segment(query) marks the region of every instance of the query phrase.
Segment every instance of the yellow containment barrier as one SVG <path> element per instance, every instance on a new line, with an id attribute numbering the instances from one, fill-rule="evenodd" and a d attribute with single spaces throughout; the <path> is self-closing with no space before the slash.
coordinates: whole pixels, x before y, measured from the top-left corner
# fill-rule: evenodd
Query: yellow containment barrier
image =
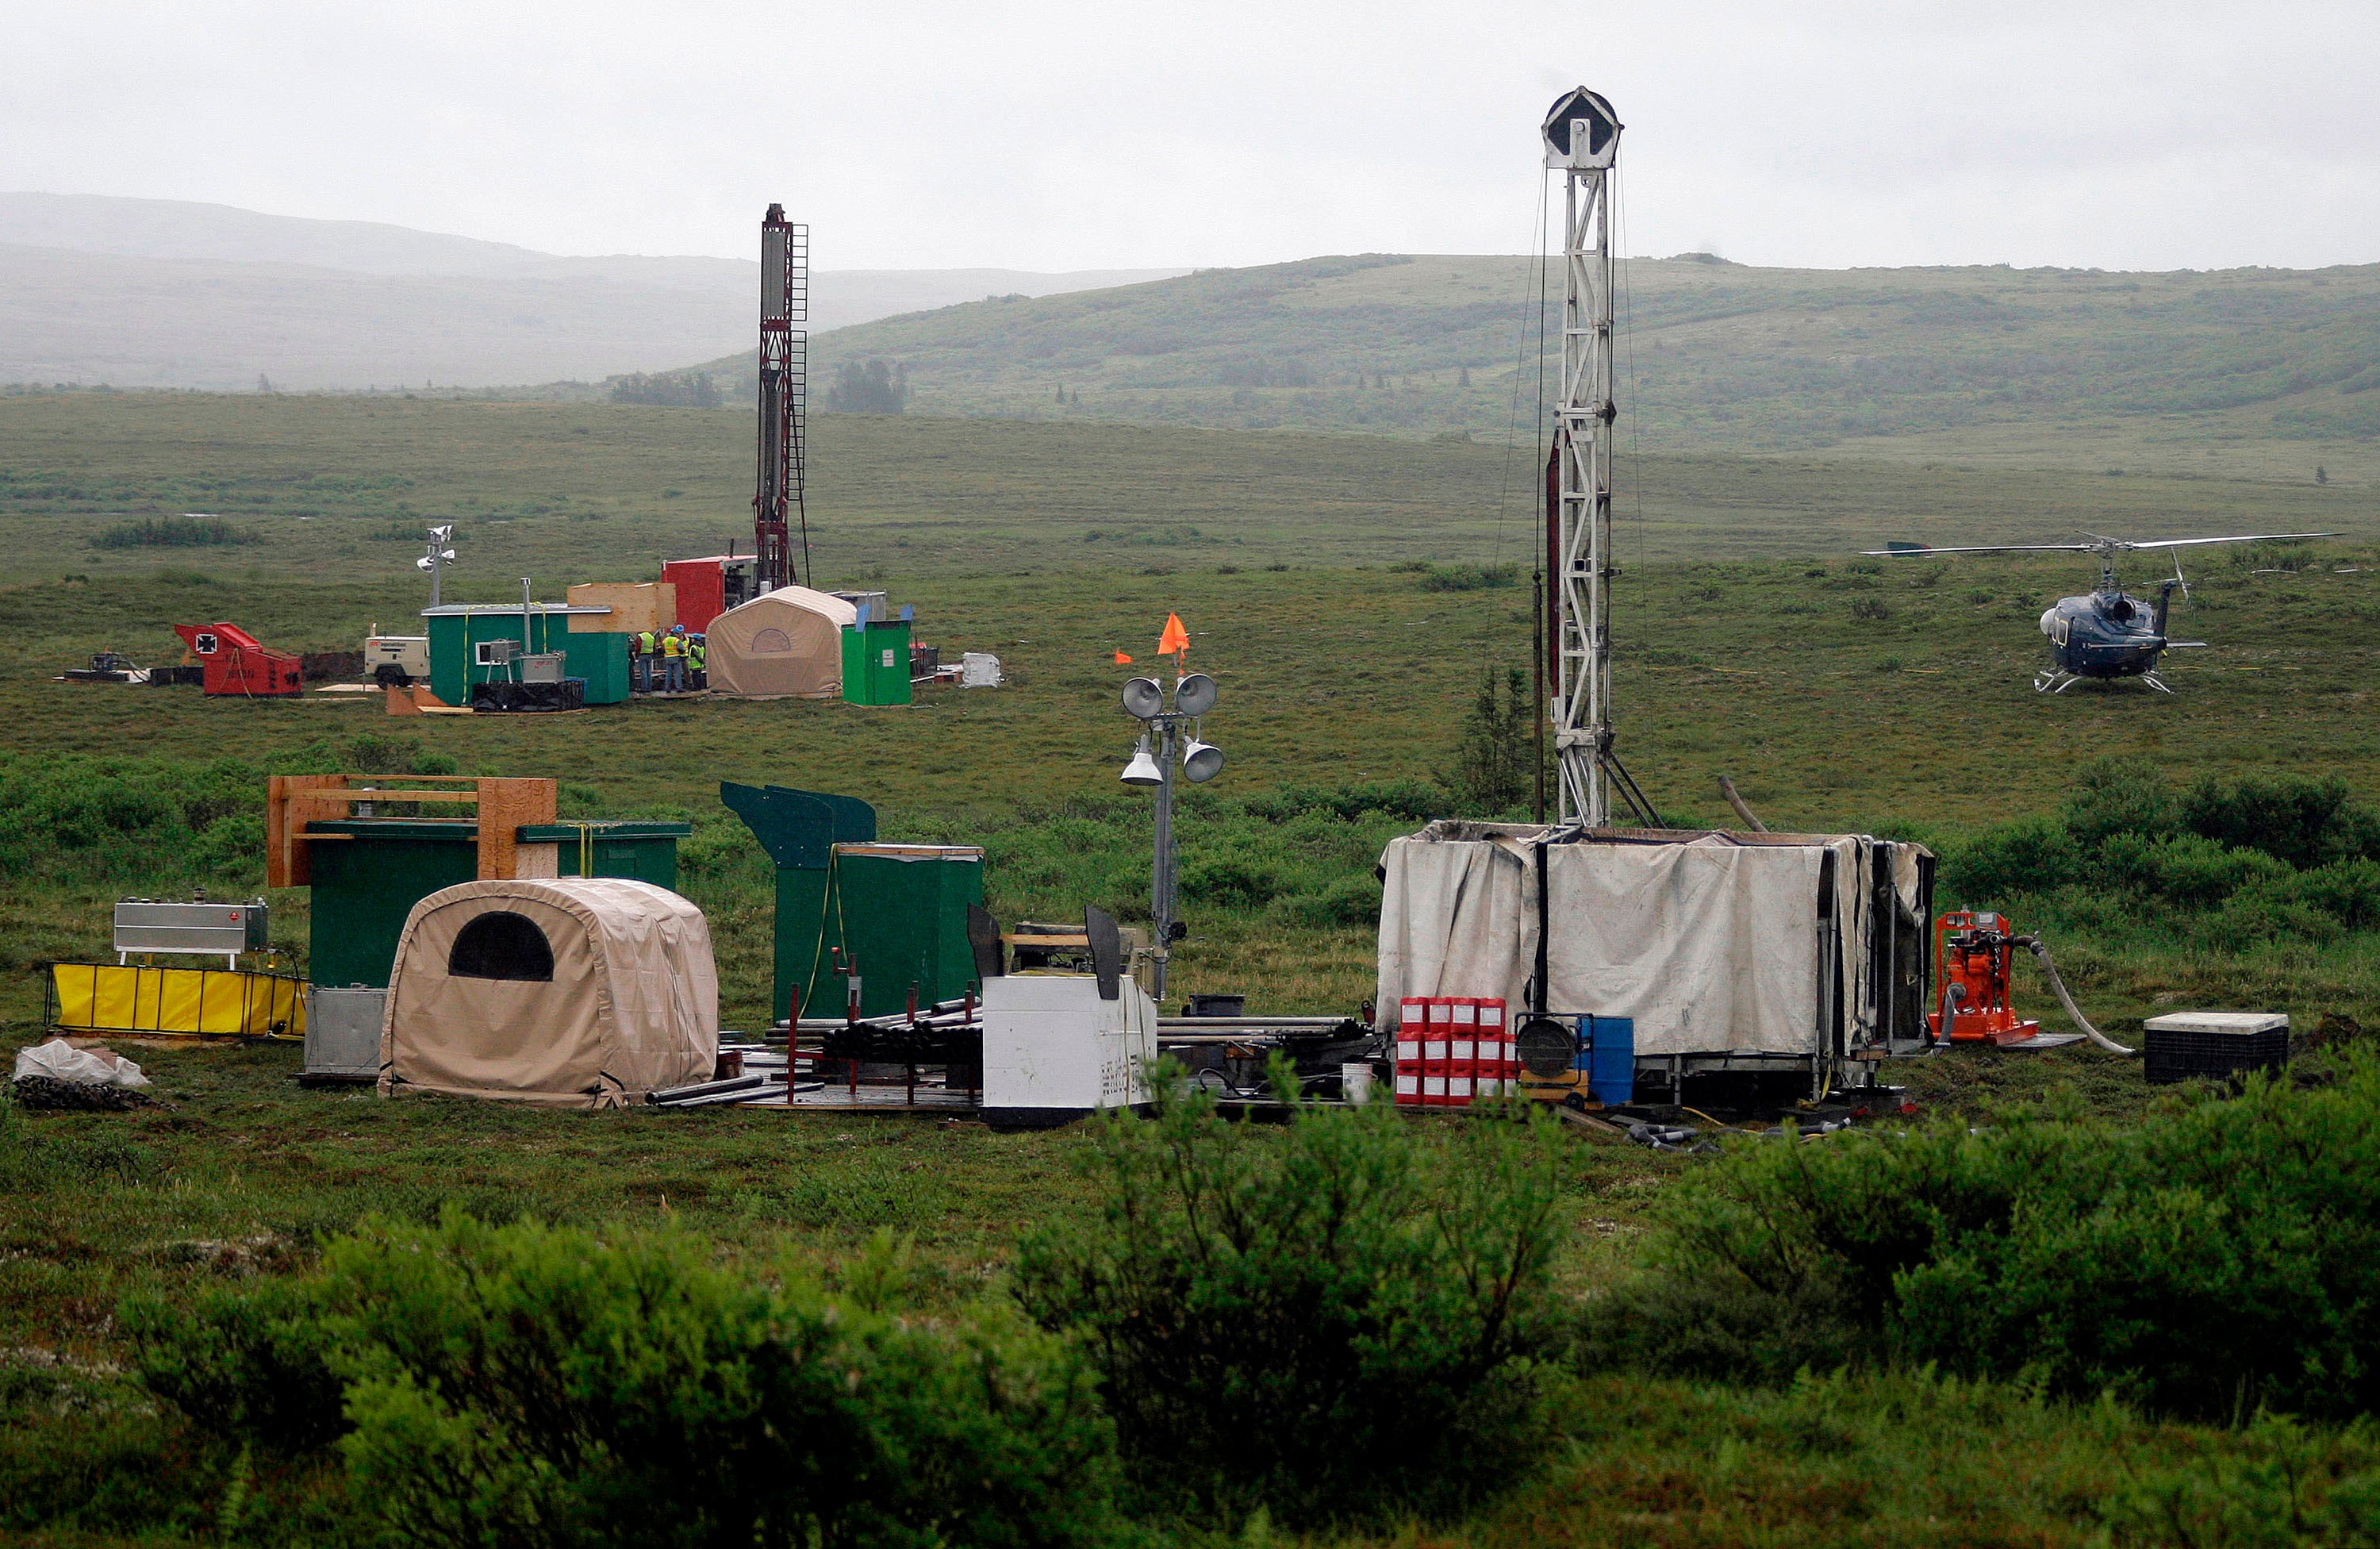
<path id="1" fill-rule="evenodd" d="M 50 1026 L 67 1032 L 263 1037 L 303 1039 L 305 1013 L 304 982 L 293 975 L 220 970 L 53 963 Z"/>

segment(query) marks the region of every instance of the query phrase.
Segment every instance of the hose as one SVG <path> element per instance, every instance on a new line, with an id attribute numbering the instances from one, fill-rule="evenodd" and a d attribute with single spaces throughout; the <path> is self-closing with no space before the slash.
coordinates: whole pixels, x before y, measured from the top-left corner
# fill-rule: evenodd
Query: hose
<path id="1" fill-rule="evenodd" d="M 2045 945 L 2035 936 L 2022 936 L 2015 939 L 2029 949 L 2038 961 L 2050 986 L 2070 1017 L 2087 1038 L 2102 1049 L 2122 1055 L 2134 1056 L 2139 1052 L 2116 1043 L 2100 1032 L 2079 1009 L 2058 971 Z"/>

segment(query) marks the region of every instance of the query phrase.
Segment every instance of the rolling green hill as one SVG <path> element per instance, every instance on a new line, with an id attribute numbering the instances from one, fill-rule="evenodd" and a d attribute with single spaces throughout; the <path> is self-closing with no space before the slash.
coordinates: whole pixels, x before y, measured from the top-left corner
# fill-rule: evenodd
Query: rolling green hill
<path id="1" fill-rule="evenodd" d="M 1800 449 L 1921 433 L 1971 439 L 2010 427 L 2101 428 L 2131 442 L 2277 443 L 2300 450 L 2306 478 L 2325 445 L 2368 445 L 2380 436 L 2380 266 L 2147 274 L 1994 267 L 1828 271 L 1766 269 L 1686 257 L 1628 262 L 1621 311 L 1621 430 L 1650 449 Z M 905 370 L 917 413 L 1502 437 L 1538 418 L 1531 264 L 1526 258 L 1362 255 L 1194 275 L 1067 296 L 992 299 L 842 328 L 814 340 L 814 379 L 821 392 L 844 362 L 880 359 Z M 747 384 L 750 357 L 729 357 L 704 368 Z"/>

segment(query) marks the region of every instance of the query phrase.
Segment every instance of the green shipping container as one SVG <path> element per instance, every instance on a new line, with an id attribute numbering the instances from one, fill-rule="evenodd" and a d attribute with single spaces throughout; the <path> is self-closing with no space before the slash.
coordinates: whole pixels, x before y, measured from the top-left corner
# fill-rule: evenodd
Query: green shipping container
<path id="1" fill-rule="evenodd" d="M 311 877 L 309 978 L 325 987 L 386 986 L 404 922 L 419 898 L 476 878 L 478 826 L 470 820 L 405 818 L 318 820 L 307 825 L 309 835 L 345 836 L 338 842 L 309 845 Z M 557 874 L 625 877 L 675 890 L 677 841 L 692 834 L 686 823 L 609 821 L 528 825 L 517 831 L 521 844 L 555 844 Z"/>
<path id="2" fill-rule="evenodd" d="M 478 646 L 499 640 L 519 642 L 523 638 L 522 609 L 516 604 L 454 604 L 423 612 L 430 643 L 431 691 L 449 705 L 467 705 L 471 684 L 510 678 L 512 668 L 478 665 Z M 613 632 L 574 632 L 567 628 L 572 615 L 604 617 L 604 610 L 552 605 L 530 609 L 528 640 L 537 653 L 563 652 L 566 676 L 586 680 L 585 702 L 591 705 L 621 702 L 631 697 L 629 635 Z"/>
<path id="3" fill-rule="evenodd" d="M 875 706 L 911 704 L 910 624 L 905 618 L 880 622 L 873 621 L 843 630 L 844 697 L 846 702 Z"/>

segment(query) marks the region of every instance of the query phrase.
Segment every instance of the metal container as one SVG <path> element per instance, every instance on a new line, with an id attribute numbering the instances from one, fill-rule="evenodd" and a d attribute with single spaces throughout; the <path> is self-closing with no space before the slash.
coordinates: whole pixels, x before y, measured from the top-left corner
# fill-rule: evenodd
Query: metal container
<path id="1" fill-rule="evenodd" d="M 314 988 L 309 992 L 302 1076 L 310 1079 L 372 1081 L 378 1078 L 382 1021 L 387 990 L 358 985 L 341 989 Z"/>
<path id="2" fill-rule="evenodd" d="M 172 902 L 128 898 L 115 904 L 114 917 L 114 947 L 119 954 L 144 953 L 220 954 L 233 959 L 240 952 L 263 949 L 268 941 L 268 909 L 261 899 L 246 903 Z"/>
<path id="3" fill-rule="evenodd" d="M 561 683 L 565 676 L 565 654 L 562 653 L 543 653 L 519 657 L 520 681 L 526 683 Z"/>

